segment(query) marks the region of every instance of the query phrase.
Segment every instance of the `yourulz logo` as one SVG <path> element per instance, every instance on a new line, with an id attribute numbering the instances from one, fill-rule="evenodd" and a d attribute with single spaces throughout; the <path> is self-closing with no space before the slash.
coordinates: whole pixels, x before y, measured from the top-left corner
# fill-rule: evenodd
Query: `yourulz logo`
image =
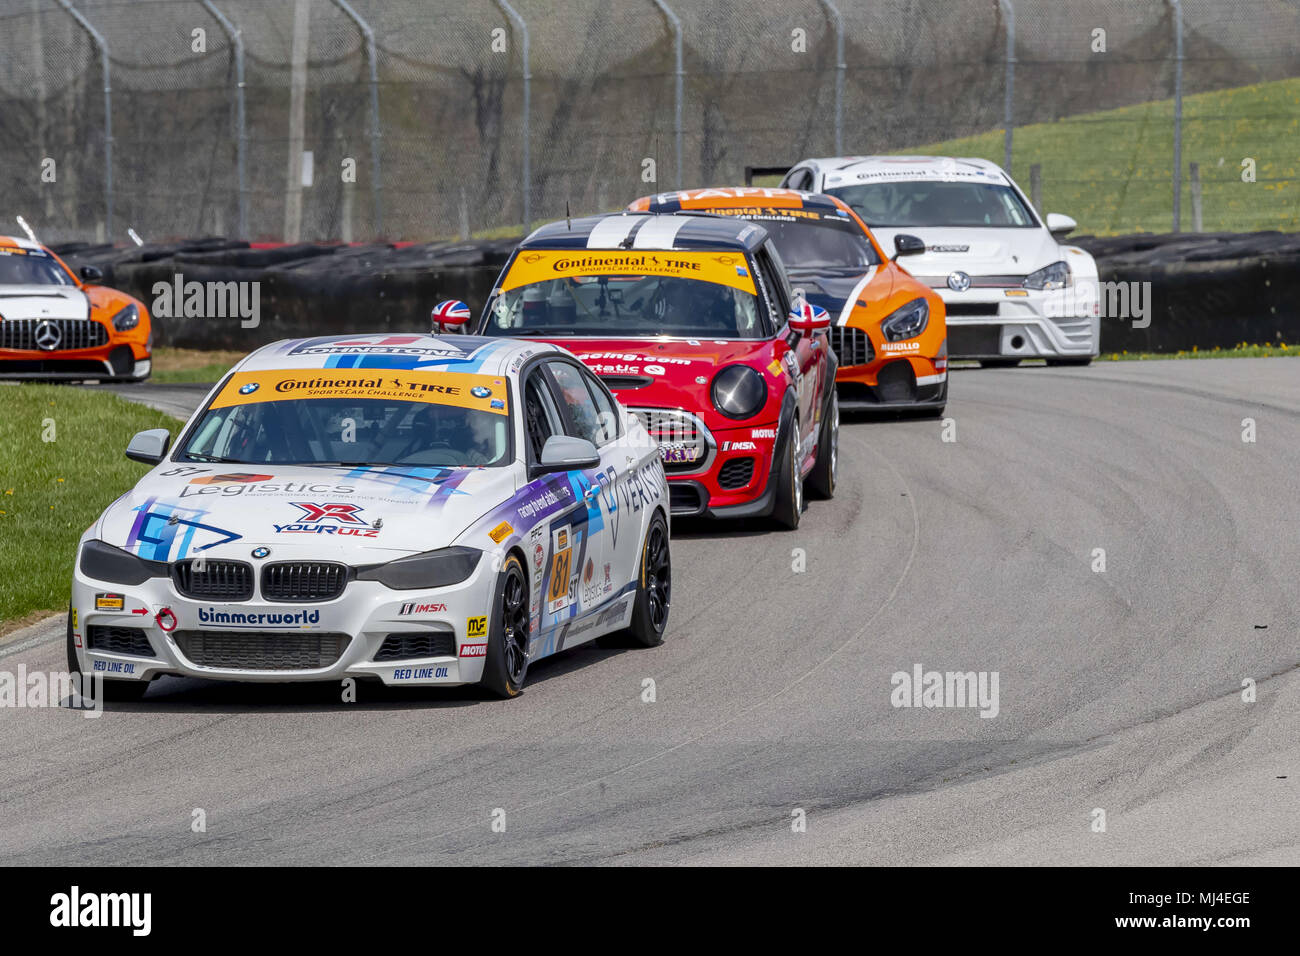
<path id="1" fill-rule="evenodd" d="M 373 538 L 378 536 L 379 528 L 371 526 L 359 516 L 363 509 L 357 505 L 349 503 L 336 503 L 318 504 L 307 502 L 292 502 L 293 506 L 303 511 L 299 521 L 294 523 L 272 525 L 276 533 L 320 534 Z M 325 524 L 333 520 L 336 524 Z"/>

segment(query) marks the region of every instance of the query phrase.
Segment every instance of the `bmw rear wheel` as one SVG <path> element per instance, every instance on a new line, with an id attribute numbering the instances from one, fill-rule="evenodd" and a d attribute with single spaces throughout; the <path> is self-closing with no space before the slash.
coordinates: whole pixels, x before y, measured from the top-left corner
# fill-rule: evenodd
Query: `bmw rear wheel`
<path id="1" fill-rule="evenodd" d="M 671 605 L 671 563 L 668 526 L 662 515 L 656 512 L 650 523 L 642 549 L 637 592 L 628 635 L 635 646 L 652 647 L 662 643 Z"/>
<path id="2" fill-rule="evenodd" d="M 506 559 L 497 583 L 493 605 L 494 610 L 483 675 L 481 684 L 502 698 L 513 698 L 521 693 L 528 666 L 527 654 L 530 629 L 530 611 L 527 581 L 522 564 L 516 555 L 511 554 Z"/>

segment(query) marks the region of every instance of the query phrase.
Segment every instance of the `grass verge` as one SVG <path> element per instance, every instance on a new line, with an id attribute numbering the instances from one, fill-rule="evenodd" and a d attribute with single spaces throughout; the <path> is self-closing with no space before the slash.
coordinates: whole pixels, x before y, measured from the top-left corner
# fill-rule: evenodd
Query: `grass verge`
<path id="1" fill-rule="evenodd" d="M 106 393 L 57 385 L 25 384 L 0 386 L 0 634 L 34 620 L 37 611 L 60 612 L 66 608 L 77 540 L 107 505 L 131 487 L 149 468 L 124 458 L 123 450 L 132 435 L 139 430 L 163 427 L 175 431 L 179 422 L 167 415 Z"/>
<path id="2" fill-rule="evenodd" d="M 152 351 L 153 370 L 150 381 L 161 384 L 196 383 L 215 383 L 238 361 L 246 356 L 247 352 L 233 351 L 207 351 L 203 350 L 160 347 Z"/>

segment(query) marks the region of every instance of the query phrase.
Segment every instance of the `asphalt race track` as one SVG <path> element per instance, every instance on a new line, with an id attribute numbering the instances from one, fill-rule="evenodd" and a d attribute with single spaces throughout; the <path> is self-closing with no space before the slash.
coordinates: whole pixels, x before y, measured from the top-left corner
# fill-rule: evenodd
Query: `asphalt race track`
<path id="1" fill-rule="evenodd" d="M 0 861 L 7 864 L 672 863 L 1300 863 L 1300 518 L 1300 362 L 1289 358 L 1116 363 L 1080 368 L 956 371 L 949 408 L 957 440 L 945 443 L 940 420 L 845 421 L 838 497 L 810 503 L 799 532 L 679 524 L 674 530 L 674 602 L 667 643 L 654 650 L 581 649 L 538 663 L 520 700 L 489 701 L 472 692 L 362 689 L 359 703 L 341 704 L 338 684 L 247 686 L 162 678 L 140 704 L 112 705 L 98 720 L 64 709 L 0 710 Z M 998 711 L 892 707 L 892 673 L 928 670 L 998 672 Z M 63 620 L 19 632 L 0 652 L 0 670 L 63 668 Z M 159 388 L 159 402 L 196 403 L 202 391 Z M 207 832 L 190 831 L 194 808 L 206 811 Z M 1243 418 L 1256 420 L 1257 441 L 1242 442 Z M 1257 681 L 1255 702 L 1241 700 L 1245 678 Z M 1094 809 L 1105 810 L 1106 832 L 1093 832 Z M 1094 548 L 1105 549 L 1106 571 L 1094 571 Z M 494 809 L 505 810 L 505 832 L 492 829 Z M 798 809 L 806 812 L 806 833 L 791 830 Z M 796 574 L 794 549 L 803 549 L 807 571 Z M 642 701 L 645 680 L 654 680 L 655 702 Z"/>

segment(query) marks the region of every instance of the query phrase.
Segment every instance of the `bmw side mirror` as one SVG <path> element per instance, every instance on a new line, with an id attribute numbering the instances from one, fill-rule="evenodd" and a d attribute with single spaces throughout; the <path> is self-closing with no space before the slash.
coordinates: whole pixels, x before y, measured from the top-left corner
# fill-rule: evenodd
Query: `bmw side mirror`
<path id="1" fill-rule="evenodd" d="M 435 333 L 453 331 L 464 331 L 464 326 L 470 321 L 472 314 L 468 306 L 460 300 L 444 300 L 436 305 L 431 313 L 432 329 Z"/>
<path id="2" fill-rule="evenodd" d="M 170 444 L 170 433 L 165 429 L 153 429 L 139 432 L 131 439 L 125 452 L 127 458 L 132 460 L 151 465 L 156 465 L 161 462 L 166 455 Z"/>
<path id="3" fill-rule="evenodd" d="M 544 474 L 553 472 L 588 469 L 597 467 L 600 463 L 600 455 L 595 445 L 588 440 L 569 436 L 552 435 L 547 440 L 543 448 L 540 460 L 534 469 L 535 474 Z"/>
<path id="4" fill-rule="evenodd" d="M 84 282 L 91 283 L 97 283 L 103 281 L 103 272 L 99 268 L 88 265 L 84 265 L 79 270 L 80 277 Z"/>
<path id="5" fill-rule="evenodd" d="M 899 233 L 894 237 L 895 254 L 894 259 L 904 256 L 923 254 L 926 250 L 925 242 L 915 235 Z"/>
<path id="6" fill-rule="evenodd" d="M 1063 214 L 1049 213 L 1045 220 L 1048 230 L 1054 238 L 1061 239 L 1077 228 L 1077 223 L 1073 218 Z"/>

